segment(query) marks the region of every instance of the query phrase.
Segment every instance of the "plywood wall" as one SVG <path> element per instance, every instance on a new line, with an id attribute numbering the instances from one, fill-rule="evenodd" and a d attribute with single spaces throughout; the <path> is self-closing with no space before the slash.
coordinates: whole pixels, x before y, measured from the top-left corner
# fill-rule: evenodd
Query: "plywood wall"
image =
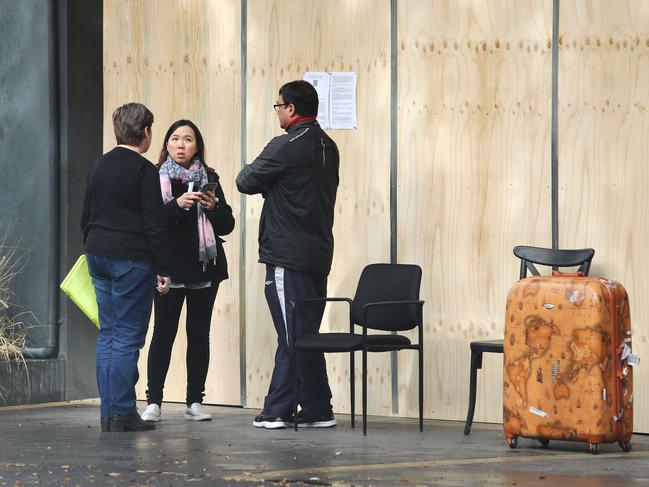
<path id="1" fill-rule="evenodd" d="M 605 1 L 565 0 L 561 2 L 561 29 L 559 77 L 559 119 L 560 201 L 559 238 L 561 247 L 592 247 L 596 250 L 591 273 L 621 281 L 630 295 L 634 350 L 644 357 L 649 356 L 649 323 L 646 318 L 649 313 L 649 263 L 647 256 L 649 229 L 646 216 L 649 212 L 649 64 L 649 2 L 638 0 Z M 634 370 L 635 431 L 649 431 L 649 419 L 643 406 L 649 399 L 649 371 L 645 365 Z"/>
<path id="2" fill-rule="evenodd" d="M 271 106 L 276 100 L 279 87 L 285 82 L 302 78 L 304 71 L 354 71 L 358 73 L 358 129 L 354 131 L 329 131 L 340 150 L 340 185 L 336 204 L 334 232 L 335 244 L 334 260 L 328 286 L 330 296 L 353 296 L 360 271 L 368 262 L 388 262 L 390 257 L 389 195 L 390 151 L 390 0 L 250 0 L 248 4 L 248 74 L 247 144 L 249 161 L 259 154 L 269 139 L 281 132 Z M 262 203 L 261 196 L 247 199 L 246 218 L 246 335 L 247 406 L 260 407 L 268 388 L 276 344 L 276 336 L 263 294 L 264 266 L 256 263 L 259 214 Z M 389 414 L 391 410 L 391 370 L 388 353 L 370 357 L 369 390 L 370 413 Z M 328 373 L 334 396 L 335 411 L 349 411 L 349 367 L 347 355 L 327 355 Z M 323 329 L 346 330 L 347 309 L 339 304 L 332 307 L 325 317 Z"/>
<path id="3" fill-rule="evenodd" d="M 425 301 L 425 413 L 428 418 L 465 419 L 467 410 L 471 339 L 502 339 L 507 288 L 518 278 L 518 261 L 510 252 L 516 244 L 550 246 L 550 197 L 551 1 L 526 0 L 470 1 L 459 2 L 406 0 L 398 2 L 398 261 L 419 263 L 424 269 L 422 297 Z M 475 420 L 502 421 L 502 357 L 489 354 L 479 377 Z M 417 363 L 415 354 L 399 353 L 399 384 L 400 414 L 417 415 Z"/>
<path id="4" fill-rule="evenodd" d="M 147 157 L 156 163 L 165 132 L 172 122 L 181 118 L 189 118 L 197 124 L 205 139 L 207 163 L 219 173 L 226 197 L 235 214 L 239 214 L 239 196 L 233 182 L 240 165 L 240 24 L 240 3 L 236 0 L 209 2 L 198 0 L 168 0 L 153 2 L 142 0 L 104 0 L 104 145 L 107 150 L 114 145 L 111 117 L 112 110 L 123 103 L 137 101 L 146 104 L 154 114 L 153 143 Z M 239 307 L 239 224 L 234 232 L 226 238 L 225 251 L 228 258 L 231 278 L 221 285 L 212 317 L 210 368 L 206 386 L 206 403 L 240 404 Z M 171 367 L 165 390 L 165 400 L 185 401 L 186 385 L 185 359 L 186 339 L 182 325 L 174 346 Z M 146 389 L 146 359 L 150 332 L 139 362 L 141 377 L 137 389 L 140 399 Z"/>
<path id="5" fill-rule="evenodd" d="M 508 288 L 518 275 L 518 263 L 510 250 L 517 244 L 551 246 L 551 185 L 550 164 L 552 0 L 401 0 L 397 1 L 397 108 L 397 260 L 422 265 L 425 330 L 426 417 L 464 420 L 468 403 L 469 341 L 502 337 L 505 300 Z M 648 346 L 646 257 L 649 170 L 645 168 L 649 153 L 649 4 L 643 0 L 562 0 L 559 85 L 560 247 L 593 246 L 596 250 L 593 271 L 622 281 L 631 295 L 636 349 L 643 355 Z M 272 106 L 282 83 L 301 78 L 306 70 L 358 72 L 358 131 L 330 131 L 341 152 L 341 181 L 336 208 L 334 262 L 329 284 L 329 295 L 352 295 L 362 266 L 390 259 L 390 0 L 247 0 L 246 133 L 247 162 L 252 161 L 270 138 L 281 133 Z M 113 145 L 109 114 L 116 105 L 132 100 L 144 101 L 156 114 L 154 149 L 173 119 L 191 117 L 203 128 L 208 145 L 208 160 L 217 167 L 235 212 L 240 212 L 234 181 L 240 162 L 241 1 L 237 0 L 191 0 L 157 2 L 105 0 L 105 146 Z M 257 234 L 261 197 L 246 197 L 246 207 L 226 248 L 232 276 L 219 293 L 213 321 L 211 372 L 208 381 L 208 402 L 239 403 L 239 350 L 244 349 L 246 407 L 261 407 L 270 381 L 276 338 L 263 293 L 264 267 L 257 263 Z M 479 377 L 476 421 L 501 422 L 502 357 L 488 353 Z M 388 354 L 370 356 L 370 413 L 391 415 L 391 368 Z M 416 416 L 416 354 L 404 350 L 398 358 L 399 415 Z M 328 368 L 336 411 L 348 412 L 348 357 L 329 355 Z M 184 400 L 184 337 L 179 337 L 166 398 Z M 323 330 L 343 328 L 347 310 L 340 304 L 326 312 Z M 636 401 L 642 405 L 649 394 L 649 373 L 636 370 Z M 636 431 L 649 431 L 649 419 L 636 407 Z M 245 228 L 245 260 L 239 254 L 240 228 Z M 243 294 L 239 294 L 239 266 L 244 266 Z M 246 341 L 239 344 L 240 319 L 245 327 Z"/>

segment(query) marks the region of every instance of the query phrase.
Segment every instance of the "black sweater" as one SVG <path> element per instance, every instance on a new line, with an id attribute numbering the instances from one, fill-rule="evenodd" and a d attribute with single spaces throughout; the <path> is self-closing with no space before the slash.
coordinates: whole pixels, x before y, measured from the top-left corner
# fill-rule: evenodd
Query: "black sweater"
<path id="1" fill-rule="evenodd" d="M 83 233 L 86 251 L 103 256 L 121 259 L 129 259 L 152 262 L 158 275 L 169 276 L 171 264 L 170 247 L 167 220 L 161 195 L 159 175 L 156 167 L 138 153 L 124 147 L 116 147 L 94 161 L 89 174 L 81 219 L 81 229 Z"/>
<path id="2" fill-rule="evenodd" d="M 217 183 L 216 194 L 218 201 L 214 210 L 204 212 L 214 229 L 217 249 L 216 265 L 210 262 L 204 270 L 199 258 L 197 214 L 196 205 L 186 211 L 177 205 L 176 198 L 187 192 L 188 186 L 180 181 L 171 179 L 171 184 L 173 199 L 165 205 L 169 226 L 172 254 L 171 278 L 173 283 L 191 284 L 210 281 L 219 282 L 228 278 L 227 261 L 222 244 L 223 240 L 218 235 L 226 235 L 232 232 L 235 222 L 231 208 L 227 203 L 221 185 Z M 214 171 L 208 168 L 208 182 L 219 182 L 219 177 Z"/>

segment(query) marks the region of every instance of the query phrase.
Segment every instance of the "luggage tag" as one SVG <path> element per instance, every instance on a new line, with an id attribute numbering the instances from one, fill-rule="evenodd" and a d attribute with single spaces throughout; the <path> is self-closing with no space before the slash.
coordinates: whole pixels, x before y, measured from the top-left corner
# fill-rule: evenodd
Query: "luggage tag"
<path id="1" fill-rule="evenodd" d="M 630 347 L 624 343 L 622 346 L 621 361 L 627 360 L 628 365 L 632 366 L 636 366 L 640 364 L 640 359 L 639 355 L 633 353 Z"/>
<path id="2" fill-rule="evenodd" d="M 622 349 L 621 356 L 620 360 L 623 361 L 629 357 L 629 356 L 632 352 L 629 346 L 625 343 L 623 344 L 622 345 Z"/>

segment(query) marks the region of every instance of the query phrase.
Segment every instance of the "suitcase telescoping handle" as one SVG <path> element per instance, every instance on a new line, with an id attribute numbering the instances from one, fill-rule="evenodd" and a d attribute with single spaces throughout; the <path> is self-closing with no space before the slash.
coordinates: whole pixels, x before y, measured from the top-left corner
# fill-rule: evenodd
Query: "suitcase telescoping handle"
<path id="1" fill-rule="evenodd" d="M 622 380 L 627 375 L 629 366 L 628 357 L 631 351 L 624 340 L 621 344 L 616 340 L 620 335 L 619 326 L 621 326 L 618 319 L 620 306 L 618 302 L 612 309 L 612 314 L 611 318 L 613 335 L 615 341 L 612 343 L 615 347 L 615 366 L 613 378 L 616 390 L 614 405 L 616 413 L 612 418 L 618 426 L 619 433 L 621 436 L 621 426 L 620 422 L 624 414 L 624 409 L 622 401 Z"/>
<path id="2" fill-rule="evenodd" d="M 573 272 L 564 272 L 556 270 L 552 270 L 552 276 L 555 277 L 584 277 L 585 273 L 581 271 Z"/>
<path id="3" fill-rule="evenodd" d="M 618 429 L 621 428 L 620 421 L 624 414 L 624 408 L 622 404 L 621 397 L 622 392 L 621 389 L 621 382 L 623 378 L 627 373 L 625 369 L 629 365 L 625 365 L 624 348 L 625 344 L 623 343 L 617 347 L 616 354 L 616 369 L 614 372 L 614 381 L 617 391 L 614 404 L 616 413 L 613 417 L 613 419 L 618 426 Z M 621 429 L 619 433 L 621 435 Z"/>

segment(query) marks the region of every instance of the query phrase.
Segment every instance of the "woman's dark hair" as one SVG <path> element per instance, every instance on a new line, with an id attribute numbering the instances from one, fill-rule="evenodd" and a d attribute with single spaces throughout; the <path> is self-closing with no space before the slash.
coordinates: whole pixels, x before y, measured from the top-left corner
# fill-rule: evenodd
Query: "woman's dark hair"
<path id="1" fill-rule="evenodd" d="M 317 92 L 313 86 L 308 82 L 303 80 L 297 80 L 285 84 L 279 89 L 279 94 L 283 99 L 285 104 L 294 104 L 297 115 L 306 116 L 317 116 L 319 102 Z"/>
<path id="2" fill-rule="evenodd" d="M 205 166 L 205 147 L 203 138 L 201 133 L 197 126 L 191 121 L 184 118 L 173 123 L 169 128 L 164 138 L 158 164 L 158 166 L 165 162 L 168 156 L 167 145 L 169 139 L 176 129 L 183 126 L 187 126 L 191 128 L 195 134 L 197 150 L 195 154 Z"/>
<path id="3" fill-rule="evenodd" d="M 119 107 L 113 112 L 112 117 L 115 135 L 117 144 L 126 145 L 138 146 L 144 138 L 144 130 L 147 126 L 150 131 L 154 120 L 152 112 L 145 106 L 139 103 L 128 103 Z"/>

